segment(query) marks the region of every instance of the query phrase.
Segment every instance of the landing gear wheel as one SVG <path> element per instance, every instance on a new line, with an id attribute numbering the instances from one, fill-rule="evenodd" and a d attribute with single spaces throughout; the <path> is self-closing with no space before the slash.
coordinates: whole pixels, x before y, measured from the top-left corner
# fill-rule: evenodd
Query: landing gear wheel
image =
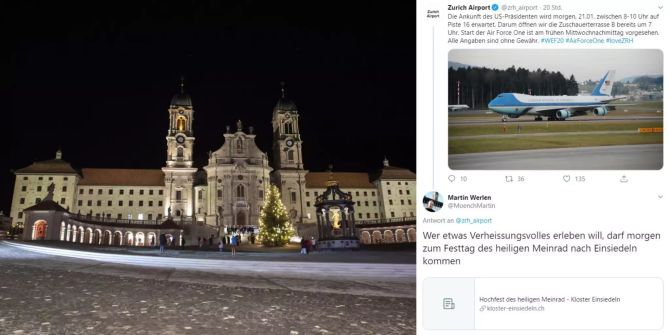
<path id="1" fill-rule="evenodd" d="M 542 121 L 543 120 L 541 116 L 536 116 L 535 119 L 535 121 Z"/>

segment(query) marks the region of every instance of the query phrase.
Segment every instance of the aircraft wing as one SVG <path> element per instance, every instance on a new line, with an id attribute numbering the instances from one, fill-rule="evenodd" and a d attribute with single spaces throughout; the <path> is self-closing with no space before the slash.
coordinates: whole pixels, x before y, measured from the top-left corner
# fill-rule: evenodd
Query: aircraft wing
<path id="1" fill-rule="evenodd" d="M 598 104 L 596 105 L 592 105 L 572 107 L 557 107 L 543 108 L 535 109 L 534 111 L 541 115 L 546 116 L 554 116 L 558 110 L 569 110 L 572 116 L 586 115 L 588 111 L 593 110 L 594 108 L 607 106 L 602 104 Z"/>

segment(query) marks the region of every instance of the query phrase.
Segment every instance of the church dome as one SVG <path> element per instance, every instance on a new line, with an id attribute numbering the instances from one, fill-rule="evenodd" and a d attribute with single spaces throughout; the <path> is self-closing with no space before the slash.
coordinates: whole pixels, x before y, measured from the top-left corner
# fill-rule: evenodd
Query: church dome
<path id="1" fill-rule="evenodd" d="M 176 106 L 192 106 L 192 102 L 190 96 L 184 92 L 184 78 L 182 75 L 180 85 L 180 91 L 172 97 L 171 103 L 169 104 Z"/>
<path id="2" fill-rule="evenodd" d="M 190 96 L 182 91 L 178 93 L 173 96 L 170 104 L 172 105 L 179 106 L 192 106 L 192 102 Z"/>
<path id="3" fill-rule="evenodd" d="M 282 97 L 277 102 L 275 106 L 276 111 L 277 110 L 292 111 L 298 110 L 296 105 L 292 100 Z"/>
<path id="4" fill-rule="evenodd" d="M 275 106 L 274 110 L 277 111 L 281 110 L 282 111 L 297 111 L 297 107 L 295 103 L 291 100 L 286 97 L 285 88 L 285 84 L 286 83 L 282 82 L 280 83 L 281 87 L 281 93 L 280 97 Z"/>

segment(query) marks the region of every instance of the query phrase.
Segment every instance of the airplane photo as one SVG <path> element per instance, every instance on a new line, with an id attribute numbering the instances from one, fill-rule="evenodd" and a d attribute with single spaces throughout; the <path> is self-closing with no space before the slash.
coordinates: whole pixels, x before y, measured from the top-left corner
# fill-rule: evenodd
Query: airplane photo
<path id="1" fill-rule="evenodd" d="M 508 117 L 513 118 L 517 118 L 523 115 L 535 115 L 535 121 L 541 121 L 545 116 L 549 121 L 564 120 L 571 117 L 587 115 L 590 112 L 598 116 L 605 116 L 610 110 L 614 110 L 614 106 L 609 104 L 610 102 L 625 98 L 625 96 L 615 97 L 611 95 L 614 79 L 615 71 L 610 69 L 598 83 L 590 96 L 537 96 L 515 93 L 502 93 L 488 103 L 488 109 L 503 115 L 503 122 Z"/>

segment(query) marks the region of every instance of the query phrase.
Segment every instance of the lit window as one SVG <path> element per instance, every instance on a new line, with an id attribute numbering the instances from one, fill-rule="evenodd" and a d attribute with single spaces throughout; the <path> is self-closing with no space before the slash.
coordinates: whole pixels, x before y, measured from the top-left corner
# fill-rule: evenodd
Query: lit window
<path id="1" fill-rule="evenodd" d="M 186 122 L 186 118 L 182 116 L 179 116 L 177 120 L 177 128 L 179 131 L 183 131 L 185 130 Z"/>

